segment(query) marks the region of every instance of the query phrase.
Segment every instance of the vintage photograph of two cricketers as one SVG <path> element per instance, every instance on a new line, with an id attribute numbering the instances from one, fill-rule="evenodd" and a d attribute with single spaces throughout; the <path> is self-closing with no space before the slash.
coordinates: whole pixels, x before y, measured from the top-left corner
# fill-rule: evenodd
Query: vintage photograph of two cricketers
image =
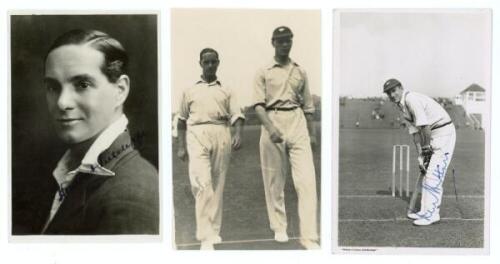
<path id="1" fill-rule="evenodd" d="M 486 252 L 489 244 L 489 224 L 488 220 L 490 99 L 491 89 L 491 10 L 418 10 L 340 10 L 335 13 L 336 64 L 334 85 L 338 90 L 339 116 L 338 198 L 338 219 L 334 227 L 338 233 L 337 248 L 341 253 L 362 248 L 371 248 L 384 252 L 397 248 L 410 248 L 417 252 Z"/>
<path id="2" fill-rule="evenodd" d="M 172 11 L 172 82 L 173 144 L 172 148 L 175 227 L 175 243 L 177 249 L 215 250 L 229 249 L 320 249 L 319 225 L 320 207 L 320 121 L 321 101 L 320 12 L 295 10 L 199 10 L 177 9 Z"/>

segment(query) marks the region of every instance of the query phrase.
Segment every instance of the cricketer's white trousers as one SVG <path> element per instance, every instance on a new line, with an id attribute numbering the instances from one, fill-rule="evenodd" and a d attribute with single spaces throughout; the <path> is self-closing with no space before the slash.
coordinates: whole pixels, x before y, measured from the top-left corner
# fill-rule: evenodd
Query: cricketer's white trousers
<path id="1" fill-rule="evenodd" d="M 260 148 L 261 163 L 267 209 L 271 229 L 276 232 L 285 232 L 287 228 L 287 220 L 285 208 L 284 189 L 289 166 L 290 164 L 294 184 L 298 199 L 298 212 L 300 223 L 300 232 L 303 239 L 318 240 L 317 225 L 317 198 L 315 172 L 309 134 L 307 128 L 307 123 L 302 109 L 298 108 L 296 110 L 290 111 L 269 111 L 268 115 L 274 125 L 283 135 L 284 143 L 273 143 L 268 132 L 263 126 L 261 127 Z"/>
<path id="2" fill-rule="evenodd" d="M 434 151 L 428 166 L 427 171 L 422 184 L 422 190 L 421 209 L 419 213 L 420 216 L 427 219 L 434 219 L 439 217 L 443 191 L 443 185 L 448 167 L 452 159 L 456 138 L 456 132 L 453 124 L 431 131 L 431 145 Z"/>
<path id="3" fill-rule="evenodd" d="M 223 203 L 223 192 L 225 179 L 229 164 L 231 151 L 231 139 L 230 128 L 225 125 L 202 124 L 188 127 L 186 138 L 189 157 L 189 177 L 191 185 L 192 193 L 195 199 L 196 227 L 196 238 L 201 241 L 212 239 L 220 233 L 222 219 Z"/>

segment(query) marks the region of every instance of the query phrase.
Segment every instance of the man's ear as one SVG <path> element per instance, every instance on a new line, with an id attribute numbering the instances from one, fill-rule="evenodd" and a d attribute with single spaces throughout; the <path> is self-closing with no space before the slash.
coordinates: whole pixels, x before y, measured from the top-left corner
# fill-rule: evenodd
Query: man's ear
<path id="1" fill-rule="evenodd" d="M 124 74 L 122 74 L 115 83 L 117 90 L 115 105 L 116 107 L 121 106 L 124 104 L 128 96 L 130 88 L 130 80 L 128 76 Z"/>

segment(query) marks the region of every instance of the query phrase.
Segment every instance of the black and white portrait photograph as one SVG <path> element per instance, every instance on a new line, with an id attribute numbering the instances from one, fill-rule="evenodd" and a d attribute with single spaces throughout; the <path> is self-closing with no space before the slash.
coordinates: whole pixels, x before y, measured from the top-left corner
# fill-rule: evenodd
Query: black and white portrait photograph
<path id="1" fill-rule="evenodd" d="M 491 83 L 491 11 L 486 9 L 434 10 L 407 9 L 403 10 L 339 10 L 333 15 L 337 26 L 335 68 L 338 78 L 333 82 L 339 94 L 338 218 L 337 225 L 339 251 L 343 253 L 367 248 L 369 252 L 406 249 L 413 253 L 426 252 L 486 254 L 489 242 L 489 227 L 488 210 L 490 105 Z"/>
<path id="2" fill-rule="evenodd" d="M 321 131 L 321 13 L 317 10 L 250 10 L 212 9 L 174 9 L 171 14 L 172 88 L 172 150 L 175 248 L 180 250 L 281 249 L 320 249 Z"/>
<path id="3" fill-rule="evenodd" d="M 11 189 L 11 235 L 18 238 L 25 235 L 128 235 L 159 235 L 160 221 L 159 207 L 158 106 L 158 76 L 157 17 L 156 13 L 146 14 L 23 14 L 10 14 L 11 102 L 11 153 L 12 166 Z"/>

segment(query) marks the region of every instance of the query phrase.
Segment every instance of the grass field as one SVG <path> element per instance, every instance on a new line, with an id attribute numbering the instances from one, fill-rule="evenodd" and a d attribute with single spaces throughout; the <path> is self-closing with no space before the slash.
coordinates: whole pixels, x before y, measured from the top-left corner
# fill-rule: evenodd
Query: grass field
<path id="1" fill-rule="evenodd" d="M 453 159 L 450 165 L 444 184 L 444 197 L 441 209 L 442 222 L 426 227 L 414 227 L 405 215 L 408 199 L 391 197 L 392 149 L 393 144 L 407 144 L 411 146 L 412 163 L 411 168 L 410 190 L 412 190 L 418 175 L 418 166 L 415 159 L 416 151 L 406 131 L 401 129 L 340 129 L 339 168 L 339 230 L 339 247 L 463 247 L 474 248 L 483 247 L 484 211 L 484 132 L 479 130 L 463 129 L 457 131 L 457 140 Z M 455 168 L 456 187 L 457 197 L 454 189 L 452 172 Z"/>
<path id="2" fill-rule="evenodd" d="M 216 249 L 301 249 L 298 240 L 299 235 L 297 209 L 297 199 L 291 176 L 288 177 L 285 192 L 286 206 L 288 221 L 288 234 L 291 240 L 287 243 L 278 243 L 274 241 L 274 234 L 270 229 L 266 209 L 263 185 L 260 165 L 259 148 L 260 126 L 245 126 L 243 136 L 243 146 L 240 150 L 233 153 L 229 170 L 226 178 L 221 236 L 223 240 L 223 244 L 215 245 Z M 175 154 L 177 150 L 174 142 L 173 151 L 173 184 L 175 219 L 175 241 L 178 249 L 199 249 L 199 243 L 195 238 L 195 218 L 194 199 L 191 193 L 187 169 L 188 163 L 177 160 Z M 318 147 L 314 152 L 314 158 L 317 182 L 318 200 L 320 196 L 320 170 L 321 152 Z M 322 143 L 319 134 L 317 143 Z M 317 132 L 321 131 L 318 123 Z"/>

